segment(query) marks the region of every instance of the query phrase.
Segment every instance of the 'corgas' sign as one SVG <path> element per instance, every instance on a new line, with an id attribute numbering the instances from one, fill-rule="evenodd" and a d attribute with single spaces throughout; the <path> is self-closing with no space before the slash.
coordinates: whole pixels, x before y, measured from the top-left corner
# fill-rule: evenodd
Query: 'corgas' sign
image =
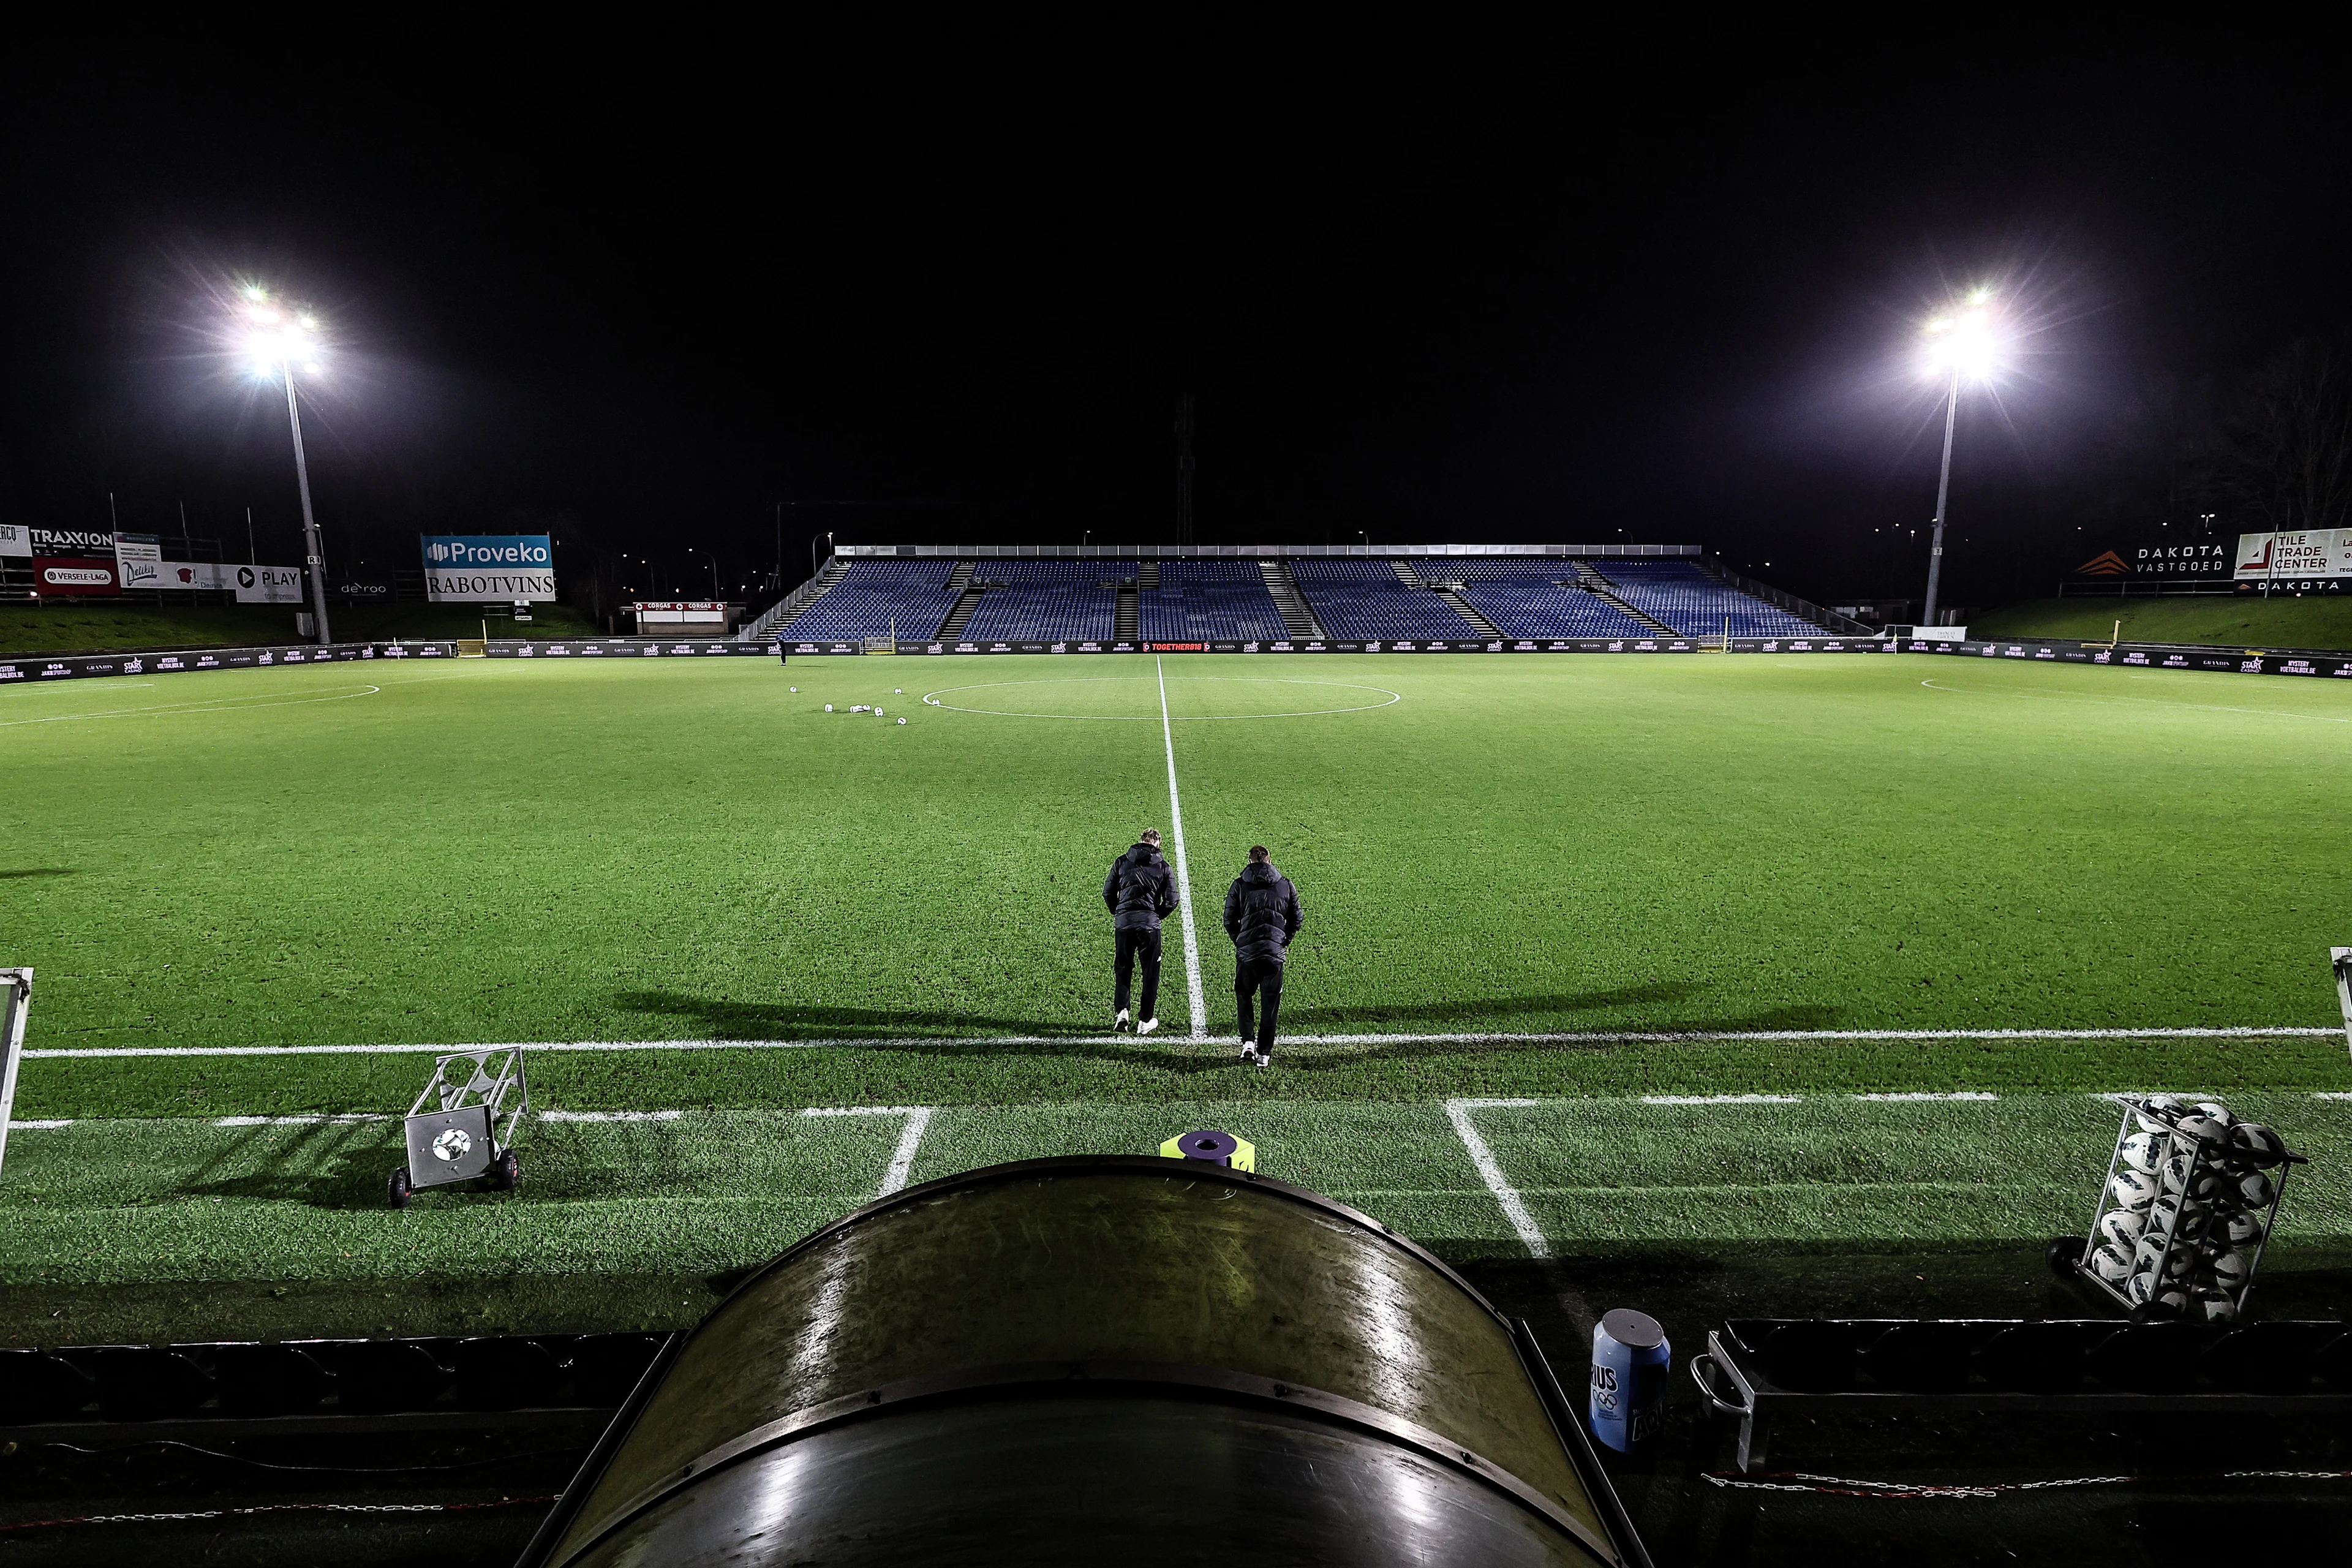
<path id="1" fill-rule="evenodd" d="M 554 600 L 555 595 L 551 539 L 545 535 L 474 536 L 420 536 L 427 597 L 434 602 L 478 603 Z"/>

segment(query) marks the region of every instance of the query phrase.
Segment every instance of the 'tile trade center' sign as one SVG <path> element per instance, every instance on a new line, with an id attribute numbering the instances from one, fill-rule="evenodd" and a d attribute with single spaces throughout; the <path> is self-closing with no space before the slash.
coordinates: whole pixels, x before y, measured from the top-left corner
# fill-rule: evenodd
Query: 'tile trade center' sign
<path id="1" fill-rule="evenodd" d="M 485 603 L 509 602 L 551 602 L 556 598 L 551 542 L 547 535 L 484 536 L 420 536 L 427 597 L 430 602 Z"/>

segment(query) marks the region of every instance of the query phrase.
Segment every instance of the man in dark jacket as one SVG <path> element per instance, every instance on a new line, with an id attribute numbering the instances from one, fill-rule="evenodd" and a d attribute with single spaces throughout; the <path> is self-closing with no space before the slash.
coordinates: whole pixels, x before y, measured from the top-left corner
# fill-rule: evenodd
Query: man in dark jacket
<path id="1" fill-rule="evenodd" d="M 1114 862 L 1103 886 L 1103 898 L 1115 921 L 1115 1033 L 1132 1027 L 1140 1035 L 1157 1030 L 1156 1004 L 1161 968 L 1160 920 L 1176 908 L 1174 877 L 1160 852 L 1160 834 L 1147 829 L 1133 847 Z M 1131 1018 L 1129 1005 L 1132 973 L 1139 957 L 1141 961 L 1143 985 L 1139 1017 Z"/>
<path id="2" fill-rule="evenodd" d="M 1274 867 L 1265 846 L 1253 846 L 1244 872 L 1231 886 L 1224 903 L 1223 923 L 1236 948 L 1235 990 L 1238 1008 L 1242 1061 L 1265 1068 L 1269 1066 L 1283 985 L 1287 943 L 1300 928 L 1304 918 L 1294 885 Z M 1263 993 L 1262 1018 L 1253 1026 L 1253 999 L 1255 993 Z"/>

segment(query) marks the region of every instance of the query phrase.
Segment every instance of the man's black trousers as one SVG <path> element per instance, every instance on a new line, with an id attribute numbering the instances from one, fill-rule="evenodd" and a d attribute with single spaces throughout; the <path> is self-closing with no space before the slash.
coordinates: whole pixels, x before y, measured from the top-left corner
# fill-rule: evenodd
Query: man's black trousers
<path id="1" fill-rule="evenodd" d="M 1137 959 L 1140 957 L 1142 969 L 1142 1008 L 1134 1016 L 1139 1021 L 1156 1018 L 1156 1005 L 1161 969 L 1161 932 L 1158 928 L 1147 929 L 1120 929 L 1116 931 L 1115 979 L 1115 1009 L 1122 1012 L 1129 1008 L 1132 976 Z"/>
<path id="2" fill-rule="evenodd" d="M 1240 1037 L 1245 1040 L 1255 1037 L 1258 1052 L 1269 1055 L 1276 1037 L 1276 1021 L 1284 983 L 1284 962 L 1277 959 L 1237 960 L 1235 984 Z M 1253 994 L 1262 994 L 1262 1017 L 1253 1024 Z"/>

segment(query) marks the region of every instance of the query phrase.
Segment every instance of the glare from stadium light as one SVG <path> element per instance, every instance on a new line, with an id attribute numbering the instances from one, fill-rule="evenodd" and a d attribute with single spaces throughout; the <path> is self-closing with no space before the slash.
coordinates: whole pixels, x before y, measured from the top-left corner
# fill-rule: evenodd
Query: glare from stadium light
<path id="1" fill-rule="evenodd" d="M 1988 380 L 2000 369 L 2006 342 L 1987 290 L 1979 289 L 1969 294 L 1968 308 L 1953 314 L 1931 319 L 1924 329 L 1929 367 L 1939 374 L 1975 380 Z"/>

